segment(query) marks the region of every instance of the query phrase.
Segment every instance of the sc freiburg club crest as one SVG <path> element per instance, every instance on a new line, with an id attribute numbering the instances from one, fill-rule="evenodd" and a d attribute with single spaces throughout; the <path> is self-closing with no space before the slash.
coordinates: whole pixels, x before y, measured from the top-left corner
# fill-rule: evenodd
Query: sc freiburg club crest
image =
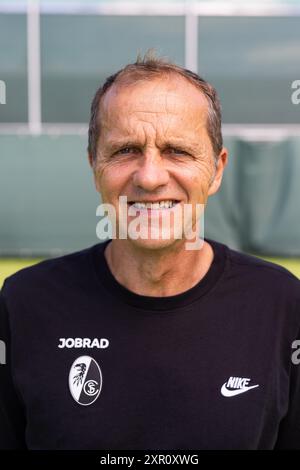
<path id="1" fill-rule="evenodd" d="M 75 401 L 81 405 L 87 406 L 95 402 L 99 395 L 102 387 L 102 374 L 99 366 L 93 358 L 89 356 L 81 356 L 75 360 L 72 365 L 69 374 L 69 387 L 71 394 Z"/>

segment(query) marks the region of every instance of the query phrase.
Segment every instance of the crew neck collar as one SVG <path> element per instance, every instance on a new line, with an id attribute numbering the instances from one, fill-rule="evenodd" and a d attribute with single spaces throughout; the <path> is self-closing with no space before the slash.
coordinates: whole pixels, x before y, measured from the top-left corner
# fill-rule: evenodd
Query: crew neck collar
<path id="1" fill-rule="evenodd" d="M 117 281 L 111 272 L 105 257 L 104 253 L 106 246 L 113 240 L 109 239 L 104 242 L 94 245 L 92 250 L 93 264 L 98 279 L 113 296 L 121 301 L 138 308 L 146 310 L 155 310 L 159 311 L 176 309 L 184 307 L 202 297 L 215 286 L 225 270 L 228 258 L 228 247 L 222 243 L 206 238 L 204 238 L 212 247 L 214 254 L 212 262 L 207 272 L 201 280 L 193 287 L 181 293 L 170 296 L 158 297 L 141 295 L 131 291 Z"/>

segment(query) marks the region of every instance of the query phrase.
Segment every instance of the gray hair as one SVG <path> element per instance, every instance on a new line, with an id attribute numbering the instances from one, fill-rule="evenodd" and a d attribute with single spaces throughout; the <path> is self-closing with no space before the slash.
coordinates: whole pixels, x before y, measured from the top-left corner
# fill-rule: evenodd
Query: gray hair
<path id="1" fill-rule="evenodd" d="M 110 88 L 114 84 L 127 82 L 130 83 L 140 80 L 151 79 L 158 76 L 177 74 L 181 75 L 198 88 L 205 96 L 208 102 L 207 131 L 211 141 L 214 153 L 215 164 L 217 164 L 218 157 L 223 145 L 223 141 L 221 129 L 221 106 L 218 94 L 214 87 L 208 82 L 195 73 L 189 70 L 175 64 L 161 57 L 156 57 L 153 49 L 149 49 L 144 56 L 138 54 L 136 62 L 127 65 L 114 74 L 105 79 L 104 84 L 98 88 L 92 101 L 88 135 L 88 151 L 94 162 L 97 156 L 97 145 L 100 132 L 99 113 L 100 102 L 103 96 Z"/>

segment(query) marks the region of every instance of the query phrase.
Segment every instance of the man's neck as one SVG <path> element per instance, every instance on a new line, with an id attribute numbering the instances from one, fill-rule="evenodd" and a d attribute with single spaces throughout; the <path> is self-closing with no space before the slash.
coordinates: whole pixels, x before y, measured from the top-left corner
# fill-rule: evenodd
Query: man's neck
<path id="1" fill-rule="evenodd" d="M 202 248 L 199 250 L 186 250 L 183 244 L 176 247 L 176 249 L 154 250 L 136 248 L 130 240 L 116 240 L 111 241 L 106 248 L 104 254 L 110 270 L 112 274 L 118 282 L 129 290 L 140 295 L 160 297 L 177 295 L 191 288 L 199 282 L 205 275 L 209 269 L 214 257 L 213 250 L 209 243 L 204 241 Z"/>

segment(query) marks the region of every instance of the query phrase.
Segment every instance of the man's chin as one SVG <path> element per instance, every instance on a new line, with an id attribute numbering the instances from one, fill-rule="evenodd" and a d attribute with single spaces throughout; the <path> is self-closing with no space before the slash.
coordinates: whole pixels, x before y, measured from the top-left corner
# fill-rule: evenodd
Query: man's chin
<path id="1" fill-rule="evenodd" d="M 174 238 L 163 239 L 161 238 L 138 238 L 134 239 L 129 237 L 130 243 L 135 246 L 143 249 L 154 250 L 159 250 L 168 248 L 172 246 L 174 246 L 181 242 L 182 242 L 182 240 Z"/>

